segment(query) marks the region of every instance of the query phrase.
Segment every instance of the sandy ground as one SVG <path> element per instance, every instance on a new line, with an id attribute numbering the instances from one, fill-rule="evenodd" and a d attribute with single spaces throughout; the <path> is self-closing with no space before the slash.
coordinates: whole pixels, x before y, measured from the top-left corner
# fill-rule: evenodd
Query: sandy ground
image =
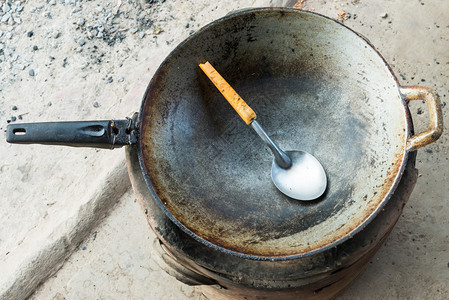
<path id="1" fill-rule="evenodd" d="M 155 236 L 147 224 L 138 204 L 131 190 L 123 196 L 117 207 L 105 221 L 91 233 L 87 239 L 79 246 L 60 271 L 43 285 L 39 289 L 30 299 L 162 299 L 206 299 L 197 288 L 185 285 L 163 271 L 152 258 L 152 249 Z"/>
<path id="2" fill-rule="evenodd" d="M 2 19 L 9 11 L 14 21 L 0 22 L 0 129 L 5 130 L 7 122 L 122 118 L 137 110 L 147 82 L 168 52 L 193 31 L 233 9 L 252 6 L 269 5 L 271 1 L 223 1 L 210 3 L 205 1 L 152 1 L 144 3 L 129 1 L 29 1 L 10 2 L 8 10 L 1 1 Z M 101 185 L 112 166 L 119 166 L 123 158 L 123 151 L 8 145 L 4 140 L 0 142 L 0 189 L 3 195 L 0 199 L 0 265 L 7 274 L 16 274 L 14 270 L 26 257 L 27 253 L 64 229 L 69 230 L 77 224 L 66 221 L 79 212 L 97 186 Z M 339 299 L 396 298 L 421 299 L 449 299 L 449 257 L 447 246 L 449 239 L 448 177 L 449 159 L 447 138 L 444 134 L 439 141 L 419 151 L 417 165 L 421 175 L 403 214 L 389 239 L 360 278 Z M 33 297 L 37 299 L 121 299 L 125 298 L 188 299 L 203 299 L 198 289 L 186 286 L 163 273 L 151 259 L 151 244 L 154 236 L 147 226 L 129 190 L 122 198 L 114 200 L 118 205 L 98 228 L 84 234 L 89 236 L 82 244 L 67 243 L 76 250 L 56 275 L 43 284 Z M 424 85 L 435 89 L 439 93 L 444 106 L 449 96 L 449 20 L 447 16 L 449 5 L 447 1 L 404 0 L 396 1 L 310 1 L 304 1 L 304 8 L 343 20 L 345 24 L 369 38 L 387 60 L 403 85 Z M 424 130 L 428 123 L 427 107 L 419 101 L 410 104 L 416 131 Z"/>

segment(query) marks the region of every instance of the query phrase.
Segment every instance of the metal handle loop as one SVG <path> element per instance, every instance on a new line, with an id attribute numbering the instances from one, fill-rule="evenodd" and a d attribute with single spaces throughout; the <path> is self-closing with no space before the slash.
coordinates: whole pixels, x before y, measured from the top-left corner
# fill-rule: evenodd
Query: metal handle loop
<path id="1" fill-rule="evenodd" d="M 427 130 L 423 132 L 414 135 L 410 137 L 407 143 L 407 151 L 414 151 L 422 147 L 432 143 L 436 141 L 441 136 L 443 129 L 443 119 L 441 103 L 439 98 L 437 94 L 431 89 L 427 87 L 411 86 L 405 86 L 400 88 L 400 92 L 402 93 L 406 100 L 424 100 L 427 104 L 429 111 L 430 120 L 430 124 Z"/>

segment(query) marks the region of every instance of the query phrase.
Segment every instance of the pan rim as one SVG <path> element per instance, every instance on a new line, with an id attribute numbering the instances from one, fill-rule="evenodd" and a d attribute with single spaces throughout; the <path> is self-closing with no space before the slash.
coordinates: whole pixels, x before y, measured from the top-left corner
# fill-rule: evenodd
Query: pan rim
<path id="1" fill-rule="evenodd" d="M 323 252 L 340 244 L 346 241 L 361 231 L 374 219 L 387 203 L 396 189 L 401 179 L 405 169 L 408 158 L 409 150 L 404 150 L 398 171 L 390 188 L 383 199 L 379 203 L 376 209 L 372 211 L 370 215 L 354 229 L 344 236 L 322 247 L 314 249 L 310 251 L 293 255 L 279 256 L 259 256 L 240 252 L 223 247 L 212 243 L 196 234 L 179 221 L 165 206 L 157 194 L 149 176 L 144 162 L 141 135 L 139 135 L 139 140 L 137 144 L 138 150 L 138 159 L 143 176 L 152 196 L 152 197 L 168 218 L 192 238 L 201 243 L 207 246 L 222 252 L 247 259 L 263 261 L 280 261 L 291 260 L 311 256 Z M 413 125 L 411 120 L 410 113 L 403 96 L 400 92 L 400 85 L 396 76 L 390 66 L 379 52 L 367 38 L 334 19 L 318 13 L 292 8 L 270 7 L 268 8 L 251 8 L 231 13 L 208 24 L 203 27 L 176 46 L 164 60 L 157 69 L 155 74 L 157 74 L 161 68 L 174 52 L 202 32 L 217 24 L 224 20 L 255 12 L 274 11 L 288 13 L 303 13 L 323 18 L 329 21 L 332 21 L 349 30 L 364 41 L 379 56 L 391 75 L 397 89 L 397 93 L 402 101 L 405 118 L 405 130 L 406 140 L 410 137 L 413 130 Z M 147 98 L 152 88 L 155 76 L 154 75 L 147 87 L 142 100 L 137 122 L 139 129 L 139 134 L 143 128 L 142 123 L 143 113 Z"/>

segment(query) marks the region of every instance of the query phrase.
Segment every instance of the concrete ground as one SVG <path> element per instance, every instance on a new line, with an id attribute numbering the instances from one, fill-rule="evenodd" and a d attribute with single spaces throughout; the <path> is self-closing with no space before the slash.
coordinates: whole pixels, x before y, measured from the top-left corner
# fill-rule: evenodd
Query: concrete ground
<path id="1" fill-rule="evenodd" d="M 0 299 L 24 299 L 34 292 L 32 299 L 204 299 L 199 290 L 182 284 L 163 272 L 151 258 L 154 235 L 147 225 L 143 214 L 134 200 L 123 161 L 123 150 L 105 150 L 9 145 L 0 140 L 1 209 L 0 248 Z M 225 1 L 210 3 L 198 1 L 169 1 L 146 4 L 145 9 L 133 2 L 84 1 L 47 1 L 19 1 L 24 9 L 10 6 L 11 16 L 18 21 L 0 22 L 0 114 L 2 130 L 6 128 L 7 120 L 30 121 L 72 120 L 122 118 L 137 110 L 146 85 L 161 61 L 174 47 L 194 30 L 234 9 L 270 5 L 293 5 L 295 1 Z M 420 178 L 401 218 L 387 241 L 362 275 L 339 299 L 449 299 L 449 209 L 446 203 L 449 199 L 448 173 L 449 169 L 448 139 L 444 133 L 439 141 L 419 151 L 417 162 Z M 342 20 L 348 26 L 369 38 L 389 63 L 403 85 L 425 85 L 439 92 L 443 106 L 449 99 L 449 75 L 449 2 L 417 0 L 380 1 L 309 1 L 302 1 L 305 8 Z M 419 101 L 410 104 L 416 131 L 426 129 L 428 122 L 427 107 Z M 102 32 L 97 24 L 110 10 L 114 15 L 114 8 L 125 13 L 115 17 L 125 37 L 121 42 L 116 30 L 104 23 Z M 2 5 L 2 19 L 6 9 Z"/>

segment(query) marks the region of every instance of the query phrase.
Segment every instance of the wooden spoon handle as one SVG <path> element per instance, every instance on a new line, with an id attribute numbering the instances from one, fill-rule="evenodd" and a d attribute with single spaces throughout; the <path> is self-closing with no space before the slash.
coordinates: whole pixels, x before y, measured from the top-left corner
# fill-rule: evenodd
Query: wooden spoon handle
<path id="1" fill-rule="evenodd" d="M 203 71 L 214 84 L 239 115 L 246 123 L 249 126 L 255 118 L 256 120 L 256 114 L 238 94 L 215 69 L 209 62 L 199 65 Z"/>

